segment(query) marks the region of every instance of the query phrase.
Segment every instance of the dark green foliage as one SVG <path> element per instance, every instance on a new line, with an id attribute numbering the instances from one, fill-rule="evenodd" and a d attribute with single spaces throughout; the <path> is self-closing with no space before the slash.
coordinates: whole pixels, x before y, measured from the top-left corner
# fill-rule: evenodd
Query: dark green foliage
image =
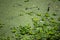
<path id="1" fill-rule="evenodd" d="M 13 27 L 12 29 L 11 27 L 11 32 L 14 33 L 17 31 L 15 27 Z"/>
<path id="2" fill-rule="evenodd" d="M 29 0 L 25 0 L 27 1 L 23 1 L 25 2 L 29 2 Z"/>
<path id="3" fill-rule="evenodd" d="M 17 31 L 15 27 L 11 28 L 13 29 L 12 32 L 13 33 L 15 33 L 16 40 L 21 40 L 19 39 L 24 40 L 59 40 L 60 38 L 59 26 L 58 28 L 59 24 L 60 23 L 56 22 L 57 21 L 53 19 L 55 18 L 50 17 L 52 18 L 49 18 L 49 21 L 45 21 L 48 20 L 44 18 L 48 17 L 47 18 L 51 16 L 50 15 L 46 13 L 45 16 L 47 17 L 43 17 L 41 21 L 38 17 L 33 17 L 32 19 L 34 27 L 32 27 L 28 24 L 29 25 L 21 26 L 21 25 L 18 27 L 17 28 L 19 31 L 19 33 L 16 33 Z"/>
<path id="4" fill-rule="evenodd" d="M 47 12 L 49 12 L 50 8 L 51 7 L 48 7 Z"/>
<path id="5" fill-rule="evenodd" d="M 21 13 L 19 16 L 23 16 L 24 14 Z"/>
<path id="6" fill-rule="evenodd" d="M 38 15 L 38 13 L 35 15 L 40 16 L 41 16 L 40 12 Z"/>
<path id="7" fill-rule="evenodd" d="M 59 16 L 58 21 L 60 21 L 60 17 Z"/>
<path id="8" fill-rule="evenodd" d="M 25 10 L 28 10 L 30 8 L 25 8 Z"/>
<path id="9" fill-rule="evenodd" d="M 0 22 L 0 27 L 1 29 L 4 25 L 5 24 L 1 24 Z"/>
<path id="10" fill-rule="evenodd" d="M 28 12 L 30 13 L 25 13 L 31 16 L 35 13 L 33 12 Z"/>
<path id="11" fill-rule="evenodd" d="M 57 0 L 59 1 L 60 1 L 60 0 Z"/>
<path id="12" fill-rule="evenodd" d="M 49 17 L 49 13 L 47 13 L 46 12 L 45 17 Z"/>
<path id="13" fill-rule="evenodd" d="M 54 13 L 51 15 L 55 16 L 58 14 Z"/>
<path id="14" fill-rule="evenodd" d="M 0 29 L 1 28 L 4 26 L 0 25 Z"/>

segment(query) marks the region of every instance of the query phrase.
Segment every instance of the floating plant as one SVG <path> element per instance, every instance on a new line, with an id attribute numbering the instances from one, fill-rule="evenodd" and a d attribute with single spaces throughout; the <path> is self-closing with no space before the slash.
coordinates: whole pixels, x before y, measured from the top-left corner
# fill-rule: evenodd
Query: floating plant
<path id="1" fill-rule="evenodd" d="M 4 26 L 0 25 L 0 29 L 1 28 Z"/>
<path id="2" fill-rule="evenodd" d="M 13 27 L 12 29 L 11 27 L 11 32 L 14 33 L 17 31 L 15 27 Z"/>
<path id="3" fill-rule="evenodd" d="M 49 13 L 47 13 L 46 12 L 45 17 L 49 17 Z"/>
<path id="4" fill-rule="evenodd" d="M 41 14 L 39 13 L 35 14 L 38 16 L 41 16 Z"/>
<path id="5" fill-rule="evenodd" d="M 25 0 L 24 2 L 29 2 L 29 0 Z"/>
<path id="6" fill-rule="evenodd" d="M 20 12 L 20 16 L 23 16 L 25 14 L 21 13 Z"/>
<path id="7" fill-rule="evenodd" d="M 58 21 L 60 21 L 60 17 L 59 16 Z"/>
<path id="8" fill-rule="evenodd" d="M 50 22 L 55 23 L 55 20 L 50 20 Z"/>
<path id="9" fill-rule="evenodd" d="M 28 12 L 30 13 L 25 13 L 31 16 L 35 13 L 32 12 Z"/>
<path id="10" fill-rule="evenodd" d="M 45 21 L 47 19 L 43 18 L 42 17 L 42 21 Z"/>
<path id="11" fill-rule="evenodd" d="M 39 18 L 35 17 L 31 19 L 35 22 L 39 21 Z"/>
<path id="12" fill-rule="evenodd" d="M 7 37 L 7 40 L 10 40 L 10 37 Z"/>
<path id="13" fill-rule="evenodd" d="M 9 25 L 7 28 L 4 26 L 5 24 L 2 24 L 0 23 L 0 28 L 2 28 L 2 30 L 0 29 L 0 40 L 60 40 L 60 17 L 59 16 L 57 16 L 57 13 L 52 13 L 52 12 L 55 12 L 54 9 L 57 8 L 56 10 L 58 10 L 58 8 L 57 7 L 53 7 L 53 6 L 55 6 L 55 3 L 57 3 L 56 5 L 58 4 L 59 5 L 58 3 L 57 3 L 58 1 L 60 1 L 60 0 L 58 0 L 58 1 L 57 0 L 51 0 L 49 2 L 45 3 L 46 1 L 43 1 L 43 0 L 42 1 L 41 0 L 39 1 L 39 0 L 20 0 L 20 1 L 18 0 L 18 1 L 15 1 L 11 3 L 7 3 L 4 1 L 4 3 L 3 3 L 3 1 L 1 1 L 1 9 L 2 9 L 1 11 L 3 12 L 0 13 L 1 16 L 0 17 L 3 17 L 1 18 L 1 22 L 3 22 L 6 23 L 6 26 Z M 6 19 L 6 17 L 9 18 L 9 17 L 14 16 L 15 18 L 16 14 L 15 13 L 17 13 L 17 12 L 21 14 L 18 14 L 18 16 L 17 19 L 14 19 L 14 20 L 8 20 L 8 19 Z M 17 22 L 18 19 L 19 19 L 20 16 L 25 17 L 26 18 L 26 21 L 25 20 L 22 20 Z M 30 23 L 30 25 L 28 24 L 27 25 L 23 25 L 25 23 L 26 24 L 25 22 Z M 7 12 L 5 12 L 5 10 L 3 10 L 3 8 L 6 9 L 5 7 L 7 7 L 7 10 L 6 10 Z M 10 6 L 11 8 L 13 7 L 11 7 L 13 4 L 14 8 L 13 9 L 10 9 Z M 24 15 L 28 15 L 30 17 L 26 18 L 27 16 L 24 16 Z M 22 23 L 22 25 L 19 25 L 19 23 Z M 3 4 L 5 3 L 5 4 L 7 4 L 7 5 L 2 5 Z M 7 15 L 9 16 L 6 16 L 6 14 L 5 13 L 8 13 Z M 28 18 L 32 17 L 30 20 Z M 11 29 L 9 29 L 12 26 L 12 28 Z M 48 6 L 48 8 L 45 8 L 46 7 Z M 14 13 L 15 15 L 11 14 Z M 5 6 L 2 8 L 2 6 Z M 45 6 L 44 8 L 42 6 Z M 38 13 L 38 12 L 41 12 L 41 13 Z M 9 13 L 11 13 L 10 16 Z M 55 18 L 58 20 L 55 20 Z M 52 1 L 54 1 L 53 3 Z M 51 5 L 49 3 L 51 3 Z M 47 9 L 46 11 L 45 9 Z M 45 13 L 47 11 L 47 13 Z M 27 21 L 28 19 L 29 21 Z M 7 29 L 6 31 L 5 29 Z M 45 6 L 46 3 L 46 6 Z M 16 6 L 16 9 L 15 6 Z M 40 10 L 41 7 L 41 10 Z M 55 11 L 58 12 L 58 11 Z M 3 21 L 6 21 L 6 22 Z M 23 22 L 20 21 L 23 21 Z M 9 2 L 7 1 L 7 2 Z M 32 1 L 30 2 L 30 1 Z M 42 5 L 42 4 L 44 4 Z M 52 7 L 50 8 L 50 7 Z M 53 14 L 51 15 L 51 14 Z M 54 17 L 56 17 L 54 18 Z M 40 19 L 42 19 L 40 20 Z M 15 25 L 15 24 L 17 24 Z M 15 27 L 15 26 L 17 26 Z M 10 33 L 12 33 L 10 34 Z M 1 35 L 1 34 L 3 34 Z M 11 2 L 11 1 L 10 1 Z M 41 2 L 40 1 L 41 1 Z M 56 1 L 57 1 L 57 2 Z M 16 2 L 17 2 L 17 3 Z M 39 3 L 38 2 L 39 2 Z M 16 4 L 15 3 L 16 3 Z M 45 4 L 44 3 L 45 3 Z M 48 3 L 48 4 L 47 3 Z M 11 4 L 11 5 L 10 5 Z M 15 4 L 15 5 L 14 4 Z M 23 4 L 23 5 L 22 5 Z M 49 4 L 49 5 L 48 4 Z M 9 5 L 9 6 L 8 6 Z M 53 8 L 53 9 L 52 8 Z M 52 10 L 51 9 L 52 9 Z M 3 10 L 3 11 L 2 10 Z M 8 11 L 7 10 L 8 10 Z M 45 11 L 44 10 L 45 10 Z M 15 11 L 16 11 L 16 12 Z M 20 11 L 20 12 L 19 12 Z M 21 13 L 20 12 L 21 12 Z M 51 13 L 50 12 L 51 12 Z M 3 14 L 3 15 L 2 14 Z M 5 14 L 5 15 L 4 14 Z M 5 17 L 6 16 L 6 17 Z M 21 18 L 20 18 L 21 19 Z M 16 22 L 15 22 L 16 21 Z M 31 24 L 32 24 L 32 25 Z M 19 25 L 19 26 L 18 25 Z M 30 25 L 31 25 L 31 26 Z M 13 27 L 14 26 L 14 27 Z M 4 29 L 4 30 L 3 30 Z M 9 31 L 9 32 L 8 32 Z M 3 35 L 3 36 L 2 35 Z M 6 36 L 6 37 L 5 37 Z"/>
<path id="14" fill-rule="evenodd" d="M 55 16 L 58 14 L 54 13 L 51 15 Z"/>
<path id="15" fill-rule="evenodd" d="M 25 10 L 28 10 L 30 8 L 25 8 Z"/>
<path id="16" fill-rule="evenodd" d="M 19 4 L 17 3 L 18 6 L 22 6 L 22 4 Z"/>
<path id="17" fill-rule="evenodd" d="M 39 10 L 40 10 L 40 8 L 36 8 Z"/>

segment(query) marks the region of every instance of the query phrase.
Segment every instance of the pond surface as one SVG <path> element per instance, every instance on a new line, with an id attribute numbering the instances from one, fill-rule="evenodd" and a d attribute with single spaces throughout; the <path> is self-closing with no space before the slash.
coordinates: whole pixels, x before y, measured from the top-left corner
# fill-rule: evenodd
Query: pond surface
<path id="1" fill-rule="evenodd" d="M 8 36 L 12 36 L 13 35 L 14 37 L 14 34 L 11 33 L 10 28 L 13 27 L 19 27 L 17 26 L 22 25 L 23 26 L 28 24 L 33 27 L 34 26 L 32 21 L 31 18 L 33 17 L 37 17 L 36 14 L 40 14 L 43 15 L 39 18 L 43 18 L 43 17 L 45 13 L 49 13 L 49 15 L 52 15 L 50 16 L 55 18 L 56 21 L 59 16 L 60 18 L 60 1 L 58 0 L 0 0 L 0 25 L 1 23 L 0 32 L 0 37 L 3 37 L 4 38 Z M 54 16 L 51 14 L 56 13 L 57 15 L 58 16 Z M 16 40 L 13 38 L 11 38 L 11 40 Z M 59 20 L 58 22 L 60 22 Z"/>

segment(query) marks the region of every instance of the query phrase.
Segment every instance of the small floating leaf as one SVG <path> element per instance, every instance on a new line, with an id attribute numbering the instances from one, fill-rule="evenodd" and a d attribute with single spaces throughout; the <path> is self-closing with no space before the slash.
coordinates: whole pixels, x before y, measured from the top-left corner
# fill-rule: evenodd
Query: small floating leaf
<path id="1" fill-rule="evenodd" d="M 19 36 L 21 35 L 16 33 L 15 36 L 17 37 L 21 37 Z"/>
<path id="2" fill-rule="evenodd" d="M 50 20 L 50 22 L 55 23 L 55 20 Z"/>
<path id="3" fill-rule="evenodd" d="M 49 31 L 48 34 L 51 35 L 55 33 L 53 31 Z"/>
<path id="4" fill-rule="evenodd" d="M 7 37 L 7 40 L 10 40 L 10 37 Z"/>
<path id="5" fill-rule="evenodd" d="M 53 20 L 55 19 L 51 17 L 50 19 Z"/>
<path id="6" fill-rule="evenodd" d="M 28 10 L 30 8 L 25 8 L 25 10 Z"/>
<path id="7" fill-rule="evenodd" d="M 39 21 L 39 18 L 35 17 L 32 19 L 32 20 L 36 22 Z"/>
<path id="8" fill-rule="evenodd" d="M 0 29 L 1 28 L 4 26 L 0 25 Z"/>
<path id="9" fill-rule="evenodd" d="M 30 12 L 28 13 L 25 14 L 32 15 L 33 15 L 33 12 Z"/>
<path id="10" fill-rule="evenodd" d="M 41 26 L 40 28 L 40 32 L 43 32 L 43 30 Z"/>
<path id="11" fill-rule="evenodd" d="M 54 16 L 56 16 L 56 13 L 51 14 Z"/>
<path id="12" fill-rule="evenodd" d="M 23 16 L 22 12 L 20 15 L 21 16 Z"/>
<path id="13" fill-rule="evenodd" d="M 11 27 L 11 32 L 14 33 L 16 32 L 16 28 L 14 26 L 12 29 Z"/>
<path id="14" fill-rule="evenodd" d="M 23 6 L 21 4 L 17 4 L 19 6 Z"/>
<path id="15" fill-rule="evenodd" d="M 15 33 L 16 31 L 17 30 L 12 30 L 12 33 Z"/>
<path id="16" fill-rule="evenodd" d="M 60 21 L 60 17 L 59 16 L 58 21 Z"/>
<path id="17" fill-rule="evenodd" d="M 36 8 L 39 10 L 40 10 L 40 8 Z"/>
<path id="18" fill-rule="evenodd" d="M 29 2 L 29 0 L 25 0 L 27 1 L 23 1 L 25 2 Z"/>
<path id="19" fill-rule="evenodd" d="M 47 13 L 46 12 L 45 17 L 49 17 L 49 14 Z"/>
<path id="20" fill-rule="evenodd" d="M 38 13 L 35 15 L 40 16 L 41 16 L 40 12 L 38 15 Z"/>
<path id="21" fill-rule="evenodd" d="M 45 18 L 42 18 L 42 21 L 45 21 Z"/>
<path id="22" fill-rule="evenodd" d="M 0 22 L 0 25 L 4 25 L 5 24 L 1 24 Z"/>

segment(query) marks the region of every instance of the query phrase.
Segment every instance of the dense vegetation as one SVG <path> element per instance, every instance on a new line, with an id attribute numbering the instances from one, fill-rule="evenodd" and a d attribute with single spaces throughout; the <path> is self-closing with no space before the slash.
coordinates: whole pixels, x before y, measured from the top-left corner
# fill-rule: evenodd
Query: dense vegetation
<path id="1" fill-rule="evenodd" d="M 55 13 L 55 11 L 53 13 L 50 14 L 49 12 L 50 12 L 50 6 L 48 5 L 48 8 L 47 9 L 46 12 L 43 13 L 39 13 L 40 12 L 40 8 L 38 6 L 35 6 L 33 5 L 33 7 L 25 7 L 24 5 L 22 6 L 22 4 L 18 4 L 13 6 L 15 8 L 18 9 L 19 6 L 20 8 L 23 7 L 25 11 L 22 11 L 22 13 L 19 13 L 18 15 L 16 11 L 17 16 L 14 16 L 14 17 L 12 16 L 12 17 L 10 16 L 10 14 L 9 14 L 9 16 L 11 17 L 10 19 L 9 19 L 8 14 L 6 19 L 8 18 L 9 19 L 9 21 L 7 20 L 10 23 L 10 20 L 12 21 L 13 20 L 15 23 L 19 24 L 12 19 L 14 19 L 14 17 L 15 17 L 15 21 L 17 17 L 17 20 L 19 20 L 20 21 L 18 17 L 21 17 L 25 15 L 27 15 L 30 16 L 32 22 L 32 26 L 30 25 L 30 23 L 28 23 L 28 24 L 24 25 L 23 26 L 20 24 L 19 26 L 15 26 L 15 24 L 14 24 L 14 26 L 10 26 L 10 25 L 8 27 L 6 27 L 7 25 L 3 23 L 0 23 L 0 32 L 1 34 L 0 34 L 0 40 L 60 40 L 60 18 L 57 13 Z M 35 10 L 34 11 L 30 11 L 29 12 L 27 10 L 33 10 L 35 8 L 36 10 L 39 11 L 39 12 L 35 13 Z M 27 3 L 27 5 L 30 0 L 26 0 L 22 2 Z M 13 12 L 11 11 L 13 15 L 15 15 L 13 13 L 15 13 L 15 11 Z M 54 3 L 56 0 L 52 0 Z M 18 12 L 20 12 L 22 9 L 21 10 L 19 9 L 19 11 Z M 7 14 L 10 13 L 8 12 L 8 13 L 6 12 Z M 11 25 L 14 23 L 12 22 L 12 24 Z M 26 10 L 27 12 L 25 12 Z M 5 27 L 7 28 L 5 29 Z M 8 29 L 8 30 L 6 30 L 6 29 Z M 60 1 L 60 0 L 57 0 Z M 56 7 L 57 8 L 58 6 Z M 24 20 L 21 20 L 24 21 Z M 5 21 L 4 19 L 3 19 Z M 7 24 L 9 24 L 7 23 Z M 5 32 L 5 31 L 7 31 Z M 40 4 L 39 4 L 40 5 Z M 23 6 L 24 6 L 24 7 Z M 24 8 L 25 7 L 25 8 Z M 14 10 L 15 10 L 15 9 Z M 17 11 L 17 10 L 16 10 Z M 6 16 L 6 15 L 5 15 Z M 2 17 L 2 16 L 1 16 Z M 22 18 L 21 18 L 22 19 Z M 28 18 L 27 18 L 28 19 Z M 6 26 L 5 25 L 6 25 Z M 4 30 L 5 30 L 5 31 Z M 11 34 L 10 33 L 11 33 Z M 10 34 L 10 35 L 9 35 Z"/>
<path id="2" fill-rule="evenodd" d="M 42 14 L 37 14 L 38 17 L 33 17 L 32 20 L 34 27 L 32 27 L 28 24 L 25 26 L 21 26 L 20 24 L 20 26 L 16 28 L 14 26 L 12 29 L 12 33 L 14 33 L 16 38 L 16 40 L 60 40 L 60 31 L 59 27 L 60 25 L 54 18 L 50 17 L 50 16 L 47 12 L 42 19 L 37 18 L 42 16 L 40 15 Z M 19 32 L 20 33 L 16 33 L 18 30 L 17 29 L 19 29 Z M 53 16 L 56 16 L 56 14 L 53 14 Z M 59 18 L 58 19 L 59 21 Z"/>
<path id="3" fill-rule="evenodd" d="M 59 30 L 60 26 L 59 28 L 60 24 L 60 23 L 59 23 L 55 20 L 56 19 L 52 17 L 47 13 L 45 13 L 44 17 L 40 19 L 39 17 L 41 17 L 41 14 L 40 13 L 35 15 L 37 15 L 37 17 L 33 17 L 31 18 L 34 26 L 32 27 L 28 24 L 25 26 L 21 26 L 21 25 L 17 27 L 13 27 L 12 26 L 11 31 L 14 35 L 13 38 L 15 38 L 17 40 L 60 40 L 60 28 Z M 8 37 L 5 39 L 1 38 L 1 40 L 10 40 L 10 37 Z M 55 12 L 54 14 L 51 15 L 56 16 Z M 58 21 L 60 21 L 60 18 L 58 18 Z M 1 25 L 0 27 L 1 29 Z M 30 15 L 30 14 L 29 13 L 29 15 Z"/>

